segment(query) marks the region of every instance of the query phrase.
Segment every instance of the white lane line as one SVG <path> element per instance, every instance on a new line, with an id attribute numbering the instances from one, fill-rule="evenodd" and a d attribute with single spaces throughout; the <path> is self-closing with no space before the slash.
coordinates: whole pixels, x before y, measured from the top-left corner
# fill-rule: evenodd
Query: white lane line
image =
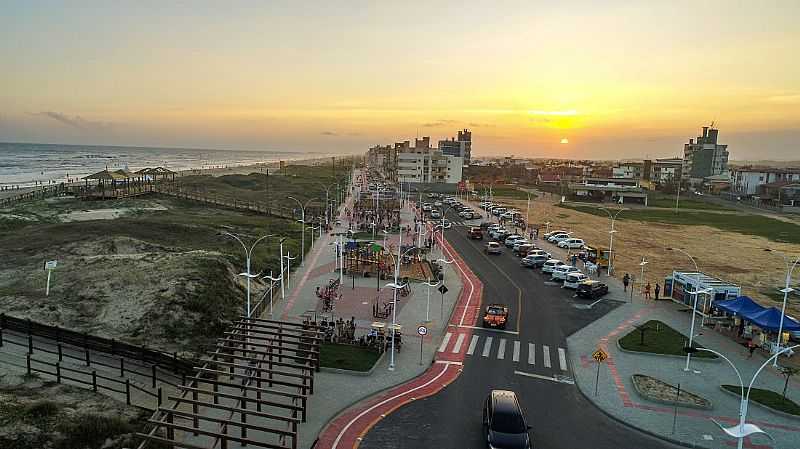
<path id="1" fill-rule="evenodd" d="M 506 339 L 500 339 L 498 351 L 497 355 L 497 359 L 502 360 L 504 359 L 506 342 Z"/>
<path id="2" fill-rule="evenodd" d="M 438 350 L 438 352 L 444 352 L 447 346 L 452 335 L 450 332 L 447 332 Z"/>
<path id="3" fill-rule="evenodd" d="M 551 377 L 530 373 L 519 371 L 513 371 L 517 375 L 521 375 L 527 377 L 559 383 L 574 385 L 574 380 L 567 378 L 561 378 Z"/>
<path id="4" fill-rule="evenodd" d="M 514 335 L 519 335 L 519 332 L 499 329 L 480 327 L 481 326 L 459 325 L 455 325 L 451 324 L 450 327 L 465 328 L 493 332 L 509 334 Z"/>
<path id="5" fill-rule="evenodd" d="M 542 346 L 543 350 L 543 363 L 546 368 L 550 368 L 551 366 L 550 356 L 549 347 L 545 345 Z"/>
<path id="6" fill-rule="evenodd" d="M 565 350 L 562 348 L 558 348 L 558 352 L 560 368 L 563 371 L 567 371 L 567 365 L 566 361 Z"/>
<path id="7" fill-rule="evenodd" d="M 514 341 L 513 352 L 512 359 L 514 362 L 518 362 L 519 360 L 520 346 L 520 342 L 518 341 Z"/>
<path id="8" fill-rule="evenodd" d="M 533 365 L 535 365 L 535 345 L 532 343 L 528 343 L 528 364 Z"/>
<path id="9" fill-rule="evenodd" d="M 462 333 L 460 333 L 457 338 L 456 343 L 454 347 L 451 352 L 454 353 L 460 353 L 462 346 L 466 336 L 466 334 Z"/>
<path id="10" fill-rule="evenodd" d="M 487 337 L 484 346 L 482 353 L 483 358 L 484 357 L 488 357 L 491 349 L 491 345 L 492 343 L 493 337 Z"/>
<path id="11" fill-rule="evenodd" d="M 469 346 L 467 351 L 467 355 L 471 355 L 473 354 L 477 344 L 478 340 L 478 335 L 473 335 Z"/>
<path id="12" fill-rule="evenodd" d="M 337 449 L 342 438 L 353 423 L 360 419 L 365 415 L 375 409 L 382 406 L 387 403 L 418 390 L 426 387 L 435 382 L 446 373 L 450 365 L 451 364 L 444 364 L 441 372 L 427 382 L 406 391 L 401 392 L 374 405 L 366 409 L 359 414 L 345 425 L 337 436 L 332 445 L 332 449 Z"/>

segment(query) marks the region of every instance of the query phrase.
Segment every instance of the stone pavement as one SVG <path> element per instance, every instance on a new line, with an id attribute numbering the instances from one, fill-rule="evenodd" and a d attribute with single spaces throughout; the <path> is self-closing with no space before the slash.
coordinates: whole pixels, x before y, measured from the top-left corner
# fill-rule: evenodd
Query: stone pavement
<path id="1" fill-rule="evenodd" d="M 441 307 L 442 297 L 438 291 L 432 290 L 429 313 L 431 321 L 427 323 L 428 333 L 422 344 L 422 361 L 420 357 L 420 338 L 415 330 L 425 320 L 427 301 L 427 287 L 412 283 L 412 292 L 406 297 L 398 297 L 397 321 L 403 328 L 403 350 L 395 353 L 395 370 L 389 370 L 390 354 L 386 352 L 369 375 L 357 375 L 323 371 L 315 375 L 315 392 L 308 401 L 309 419 L 299 427 L 299 448 L 309 448 L 325 424 L 345 408 L 367 397 L 419 376 L 429 368 L 447 326 L 447 320 L 462 289 L 461 277 L 455 275 L 452 266 L 445 267 L 448 291 L 444 296 L 444 308 Z M 276 315 L 284 319 L 297 320 L 303 314 L 311 310 L 319 310 L 320 302 L 315 293 L 317 286 L 327 285 L 328 281 L 338 275 L 335 271 L 335 236 L 328 234 L 315 241 L 306 258 L 305 265 L 292 274 L 286 300 L 276 305 Z M 336 318 L 348 319 L 356 317 L 357 335 L 362 335 L 373 321 L 391 322 L 391 318 L 387 320 L 374 320 L 372 316 L 372 305 L 379 294 L 381 302 L 391 301 L 392 292 L 384 286 L 388 280 L 381 281 L 381 292 L 376 291 L 376 279 L 357 277 L 353 288 L 353 278 L 346 276 L 341 287 L 342 299 L 335 306 L 333 313 Z M 411 210 L 403 210 L 401 217 L 403 224 L 414 223 Z M 332 234 L 346 231 L 347 220 L 340 214 L 342 226 L 335 228 Z M 400 238 L 395 234 L 391 239 L 395 246 Z M 352 205 L 352 196 L 346 203 L 349 209 Z M 412 238 L 403 235 L 404 244 Z M 442 250 L 436 250 L 433 255 L 438 256 Z"/>

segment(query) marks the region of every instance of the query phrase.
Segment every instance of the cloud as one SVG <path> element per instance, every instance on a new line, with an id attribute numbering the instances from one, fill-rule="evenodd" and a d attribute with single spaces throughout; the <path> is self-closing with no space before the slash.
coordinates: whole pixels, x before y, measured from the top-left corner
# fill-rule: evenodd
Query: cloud
<path id="1" fill-rule="evenodd" d="M 455 120 L 443 119 L 445 120 L 438 120 L 434 122 L 425 123 L 420 126 L 427 127 L 440 127 L 452 125 L 453 124 L 458 122 Z"/>
<path id="2" fill-rule="evenodd" d="M 783 95 L 779 95 L 767 97 L 766 101 L 771 103 L 786 104 L 800 104 L 800 94 L 787 94 Z"/>
<path id="3" fill-rule="evenodd" d="M 539 123 L 543 124 L 548 123 L 552 121 L 550 118 L 542 117 L 532 117 L 531 116 L 530 121 L 534 123 Z"/>
<path id="4" fill-rule="evenodd" d="M 494 128 L 495 126 L 496 125 L 485 123 L 479 123 L 471 122 L 467 124 L 469 125 L 467 126 L 474 128 Z"/>
<path id="5" fill-rule="evenodd" d="M 324 131 L 319 134 L 326 136 L 339 136 L 339 134 L 335 132 L 331 131 Z"/>
<path id="6" fill-rule="evenodd" d="M 51 111 L 43 111 L 35 114 L 41 116 L 49 118 L 58 122 L 66 126 L 74 128 L 83 131 L 100 131 L 109 129 L 114 126 L 111 122 L 93 121 L 87 120 L 79 116 L 70 116 L 63 113 Z"/>

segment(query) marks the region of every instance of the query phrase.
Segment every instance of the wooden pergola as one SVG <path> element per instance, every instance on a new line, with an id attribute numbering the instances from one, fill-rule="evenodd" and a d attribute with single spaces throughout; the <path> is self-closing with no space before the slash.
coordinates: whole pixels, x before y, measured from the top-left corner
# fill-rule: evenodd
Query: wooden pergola
<path id="1" fill-rule="evenodd" d="M 112 170 L 106 169 L 83 178 L 86 185 L 81 189 L 80 196 L 84 199 L 116 199 L 140 195 L 152 192 L 154 184 L 158 182 L 174 182 L 176 173 L 163 167 L 146 168 L 133 172 L 124 169 Z"/>

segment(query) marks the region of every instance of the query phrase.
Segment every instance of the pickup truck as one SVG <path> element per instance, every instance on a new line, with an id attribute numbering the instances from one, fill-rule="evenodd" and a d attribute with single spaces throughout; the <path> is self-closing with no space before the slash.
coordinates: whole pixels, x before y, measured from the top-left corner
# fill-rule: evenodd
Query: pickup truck
<path id="1" fill-rule="evenodd" d="M 491 304 L 486 307 L 483 319 L 483 326 L 486 327 L 505 329 L 508 317 L 508 307 L 502 304 Z"/>

